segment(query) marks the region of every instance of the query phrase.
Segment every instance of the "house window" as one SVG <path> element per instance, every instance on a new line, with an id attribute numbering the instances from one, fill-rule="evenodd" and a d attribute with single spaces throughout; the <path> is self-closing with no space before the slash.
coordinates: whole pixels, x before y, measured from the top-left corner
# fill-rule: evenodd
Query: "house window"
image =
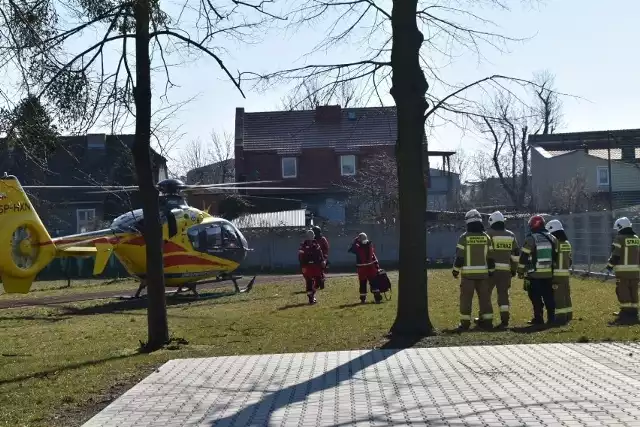
<path id="1" fill-rule="evenodd" d="M 293 178 L 297 177 L 297 159 L 293 157 L 282 158 L 282 164 L 281 162 L 282 170 L 282 178 Z"/>
<path id="2" fill-rule="evenodd" d="M 609 171 L 607 166 L 598 166 L 597 169 L 597 185 L 600 186 L 609 186 Z"/>
<path id="3" fill-rule="evenodd" d="M 95 216 L 95 209 L 76 209 L 77 223 L 77 233 L 84 233 L 95 230 L 96 219 Z"/>
<path id="4" fill-rule="evenodd" d="M 341 176 L 351 176 L 355 175 L 356 171 L 356 160 L 355 155 L 340 155 Z"/>

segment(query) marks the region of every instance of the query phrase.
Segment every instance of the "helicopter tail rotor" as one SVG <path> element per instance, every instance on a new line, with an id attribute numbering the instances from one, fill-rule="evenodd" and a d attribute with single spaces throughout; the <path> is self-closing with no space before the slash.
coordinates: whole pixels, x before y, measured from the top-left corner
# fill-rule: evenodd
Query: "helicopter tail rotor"
<path id="1" fill-rule="evenodd" d="M 37 274 L 55 257 L 56 249 L 48 233 L 20 184 L 14 176 L 0 177 L 0 277 L 6 293 L 28 293 Z"/>

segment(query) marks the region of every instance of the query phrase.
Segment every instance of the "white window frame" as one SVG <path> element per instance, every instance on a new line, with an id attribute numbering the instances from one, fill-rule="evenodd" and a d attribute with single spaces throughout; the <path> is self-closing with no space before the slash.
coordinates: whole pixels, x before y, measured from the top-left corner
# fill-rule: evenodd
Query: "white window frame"
<path id="1" fill-rule="evenodd" d="M 356 156 L 354 155 L 341 155 L 340 158 L 340 170 L 341 176 L 354 176 L 356 173 Z M 353 169 L 353 173 L 345 173 L 344 168 L 346 159 L 352 159 Z"/>
<path id="2" fill-rule="evenodd" d="M 295 157 L 283 157 L 281 160 L 281 170 L 282 178 L 296 178 L 297 176 L 297 160 L 299 160 Z M 286 175 L 285 172 L 285 161 L 289 161 L 291 160 L 293 161 L 294 169 L 294 174 L 292 175 Z"/>
<path id="3" fill-rule="evenodd" d="M 609 185 L 609 171 L 608 166 L 597 166 L 597 171 L 596 182 L 598 187 L 608 187 Z M 601 172 L 603 169 L 606 173 L 606 182 L 602 183 L 600 179 L 601 177 Z"/>
<path id="4" fill-rule="evenodd" d="M 81 229 L 82 225 L 85 225 L 89 223 L 89 221 L 86 214 L 91 213 L 93 218 L 92 222 L 95 226 L 96 218 L 96 212 L 95 208 L 90 208 L 92 209 L 76 209 L 76 217 L 77 233 L 79 234 L 83 232 Z M 84 214 L 85 219 L 81 220 L 80 217 L 81 214 Z M 92 230 L 86 230 L 89 231 L 94 231 Z"/>

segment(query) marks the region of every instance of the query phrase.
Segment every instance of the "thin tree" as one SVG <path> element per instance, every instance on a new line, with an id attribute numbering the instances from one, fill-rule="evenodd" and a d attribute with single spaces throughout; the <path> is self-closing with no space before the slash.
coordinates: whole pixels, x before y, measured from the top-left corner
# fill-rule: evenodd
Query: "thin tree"
<path id="1" fill-rule="evenodd" d="M 558 94 L 553 86 L 554 76 L 548 72 L 538 74 L 534 77 L 535 85 L 531 87 L 533 97 L 530 102 L 524 101 L 510 91 L 500 90 L 494 94 L 488 106 L 484 107 L 478 115 L 477 123 L 478 129 L 485 135 L 491 146 L 493 166 L 502 186 L 516 209 L 525 209 L 531 207 L 533 199 L 530 188 L 530 147 L 528 143 L 528 134 L 546 134 L 553 133 L 561 123 L 562 115 L 561 105 Z"/>
<path id="2" fill-rule="evenodd" d="M 210 140 L 206 141 L 199 139 L 191 140 L 180 150 L 174 162 L 172 169 L 172 175 L 179 177 L 183 177 L 189 180 L 189 172 L 201 168 L 207 167 L 208 170 L 199 175 L 198 182 L 187 182 L 190 184 L 210 184 L 228 182 L 232 182 L 234 178 L 234 169 L 231 161 L 234 157 L 234 140 L 232 134 L 224 133 L 221 135 L 214 131 L 210 132 Z"/>
<path id="3" fill-rule="evenodd" d="M 286 110 L 312 110 L 319 106 L 325 105 L 336 104 L 344 108 L 357 107 L 362 104 L 362 97 L 360 93 L 357 84 L 352 81 L 346 81 L 334 86 L 322 88 L 322 82 L 317 78 L 312 77 L 304 81 L 294 89 L 292 93 L 282 99 L 282 107 Z"/>
<path id="4" fill-rule="evenodd" d="M 150 351 L 162 347 L 169 339 L 166 309 L 163 264 L 163 240 L 157 190 L 153 180 L 151 156 L 152 110 L 151 76 L 154 70 L 165 74 L 165 92 L 174 85 L 171 80 L 169 55 L 179 50 L 181 58 L 196 53 L 212 58 L 240 91 L 240 86 L 218 54 L 220 37 L 232 38 L 238 41 L 251 37 L 266 21 L 277 18 L 263 9 L 266 2 L 232 1 L 218 2 L 187 0 L 171 14 L 162 9 L 158 0 L 74 0 L 68 1 L 6 0 L 0 3 L 0 26 L 3 30 L 4 59 L 16 64 L 27 87 L 39 89 L 38 95 L 56 107 L 58 121 L 76 129 L 89 129 L 108 112 L 113 128 L 122 125 L 132 113 L 135 117 L 135 140 L 132 151 L 143 207 L 147 265 L 148 299 L 148 340 L 144 347 Z M 111 68 L 106 61 L 106 51 L 119 47 L 119 57 Z M 95 40 L 89 35 L 93 32 L 101 35 Z M 158 63 L 158 68 L 151 68 L 154 61 Z"/>
<path id="5" fill-rule="evenodd" d="M 494 0 L 476 0 L 433 2 L 413 0 L 394 0 L 389 10 L 389 3 L 373 0 L 308 0 L 288 15 L 295 25 L 314 25 L 324 16 L 339 16 L 328 25 L 326 38 L 312 51 L 327 50 L 342 43 L 356 45 L 356 38 L 361 36 L 359 50 L 363 54 L 360 59 L 350 62 L 308 65 L 270 73 L 244 73 L 242 77 L 272 86 L 274 82 L 303 84 L 310 79 L 318 79 L 321 83 L 319 91 L 329 90 L 345 82 L 355 82 L 369 89 L 363 99 L 365 105 L 374 100 L 383 105 L 382 94 L 389 91 L 395 102 L 397 113 L 397 133 L 396 158 L 398 173 L 400 238 L 399 295 L 397 315 L 391 330 L 392 335 L 421 336 L 432 334 L 433 330 L 428 311 L 426 260 L 426 226 L 425 222 L 426 192 L 423 171 L 429 167 L 424 160 L 426 120 L 442 116 L 446 113 L 469 112 L 474 103 L 466 97 L 468 89 L 510 79 L 499 75 L 490 76 L 469 84 L 455 85 L 447 82 L 441 74 L 442 68 L 437 55 L 446 62 L 456 54 L 455 49 L 466 48 L 478 54 L 486 44 L 500 49 L 504 43 L 514 39 L 499 34 L 489 28 L 495 24 L 475 12 L 486 6 L 507 9 L 506 3 Z M 428 85 L 427 78 L 440 88 L 441 97 Z"/>

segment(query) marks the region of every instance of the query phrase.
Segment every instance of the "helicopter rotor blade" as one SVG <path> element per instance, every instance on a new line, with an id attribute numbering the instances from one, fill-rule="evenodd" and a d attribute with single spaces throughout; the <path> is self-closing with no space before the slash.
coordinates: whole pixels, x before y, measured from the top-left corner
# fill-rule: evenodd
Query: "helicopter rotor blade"
<path id="1" fill-rule="evenodd" d="M 232 182 L 228 183 L 206 184 L 186 184 L 180 187 L 181 190 L 195 189 L 206 188 L 214 188 L 232 186 L 242 186 L 250 184 L 254 184 L 273 183 L 279 181 L 269 180 L 262 181 L 254 181 Z"/>
<path id="2" fill-rule="evenodd" d="M 211 192 L 217 191 L 221 192 L 227 190 L 322 190 L 322 188 L 308 187 L 226 187 L 222 188 L 203 188 L 193 189 L 194 191 L 197 190 L 204 192 L 211 190 Z M 187 190 L 182 191 L 189 192 L 188 188 Z"/>
<path id="3" fill-rule="evenodd" d="M 105 186 L 95 185 L 91 186 L 81 185 L 76 186 L 74 185 L 65 186 L 63 185 L 59 186 L 37 185 L 26 185 L 21 188 L 28 189 L 66 189 L 83 190 L 87 190 L 102 189 L 108 191 L 110 190 L 115 191 L 134 191 L 139 189 L 138 186 Z"/>

